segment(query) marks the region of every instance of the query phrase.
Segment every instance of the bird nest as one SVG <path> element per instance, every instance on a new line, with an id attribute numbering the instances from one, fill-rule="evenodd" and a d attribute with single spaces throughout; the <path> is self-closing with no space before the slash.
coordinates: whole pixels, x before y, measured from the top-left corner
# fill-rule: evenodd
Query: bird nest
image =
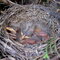
<path id="1" fill-rule="evenodd" d="M 46 50 L 47 46 L 50 46 L 50 48 L 51 48 L 50 44 L 51 46 L 51 42 L 53 42 L 52 44 L 55 44 L 56 40 L 57 36 L 58 38 L 58 33 L 57 29 L 59 28 L 57 28 L 59 24 L 55 17 L 50 15 L 50 11 L 51 13 L 50 9 L 40 5 L 27 5 L 29 6 L 25 5 L 26 6 L 22 5 L 22 6 L 17 4 L 13 6 L 11 6 L 6 10 L 4 12 L 0 17 L 0 23 L 1 21 L 0 26 L 1 27 L 0 31 L 1 35 L 0 33 L 0 46 L 1 52 L 2 50 L 4 55 L 5 53 L 5 55 L 13 57 L 14 59 L 21 60 L 34 60 L 32 59 L 38 60 L 36 59 L 46 58 L 50 59 L 50 57 L 48 55 L 51 54 L 51 53 L 49 53 L 47 54 L 47 48 Z M 56 49 L 54 49 L 55 51 L 52 50 L 52 53 L 53 53 L 56 53 Z M 51 41 L 50 42 L 50 43 L 47 42 Z M 50 45 L 48 45 L 49 43 Z M 46 57 L 45 55 L 46 53 Z"/>

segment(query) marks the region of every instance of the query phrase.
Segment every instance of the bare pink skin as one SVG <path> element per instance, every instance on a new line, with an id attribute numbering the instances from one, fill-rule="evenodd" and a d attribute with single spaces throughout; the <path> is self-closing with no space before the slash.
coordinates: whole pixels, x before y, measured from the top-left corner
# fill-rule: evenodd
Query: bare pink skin
<path id="1" fill-rule="evenodd" d="M 22 40 L 24 41 L 20 43 L 25 44 L 32 44 L 30 45 L 35 44 L 37 43 L 33 40 L 27 39 L 26 39 L 24 40 Z"/>
<path id="2" fill-rule="evenodd" d="M 42 31 L 40 32 L 35 34 L 38 36 L 40 36 L 45 38 L 45 40 L 49 40 L 49 35 L 46 33 Z"/>

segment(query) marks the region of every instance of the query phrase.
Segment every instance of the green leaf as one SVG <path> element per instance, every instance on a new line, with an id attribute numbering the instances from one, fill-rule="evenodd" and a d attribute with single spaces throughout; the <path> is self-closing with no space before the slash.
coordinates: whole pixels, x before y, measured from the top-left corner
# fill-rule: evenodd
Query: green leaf
<path id="1" fill-rule="evenodd" d="M 47 53 L 42 57 L 45 59 L 49 59 L 48 53 Z"/>

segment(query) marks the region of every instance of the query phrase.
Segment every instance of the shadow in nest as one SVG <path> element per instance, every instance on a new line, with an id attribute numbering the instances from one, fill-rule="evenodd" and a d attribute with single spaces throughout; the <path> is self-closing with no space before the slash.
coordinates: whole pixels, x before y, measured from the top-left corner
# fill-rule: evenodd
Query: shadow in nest
<path id="1" fill-rule="evenodd" d="M 0 3 L 0 14 L 2 14 L 4 10 L 8 9 L 9 7 L 9 6 L 3 3 Z"/>

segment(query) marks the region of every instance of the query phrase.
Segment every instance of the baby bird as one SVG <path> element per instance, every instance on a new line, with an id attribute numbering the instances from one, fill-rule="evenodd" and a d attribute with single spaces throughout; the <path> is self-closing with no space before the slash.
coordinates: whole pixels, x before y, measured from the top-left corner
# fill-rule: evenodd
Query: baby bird
<path id="1" fill-rule="evenodd" d="M 19 28 L 17 28 L 16 33 L 16 41 L 20 41 L 22 36 L 21 33 L 21 29 Z"/>

